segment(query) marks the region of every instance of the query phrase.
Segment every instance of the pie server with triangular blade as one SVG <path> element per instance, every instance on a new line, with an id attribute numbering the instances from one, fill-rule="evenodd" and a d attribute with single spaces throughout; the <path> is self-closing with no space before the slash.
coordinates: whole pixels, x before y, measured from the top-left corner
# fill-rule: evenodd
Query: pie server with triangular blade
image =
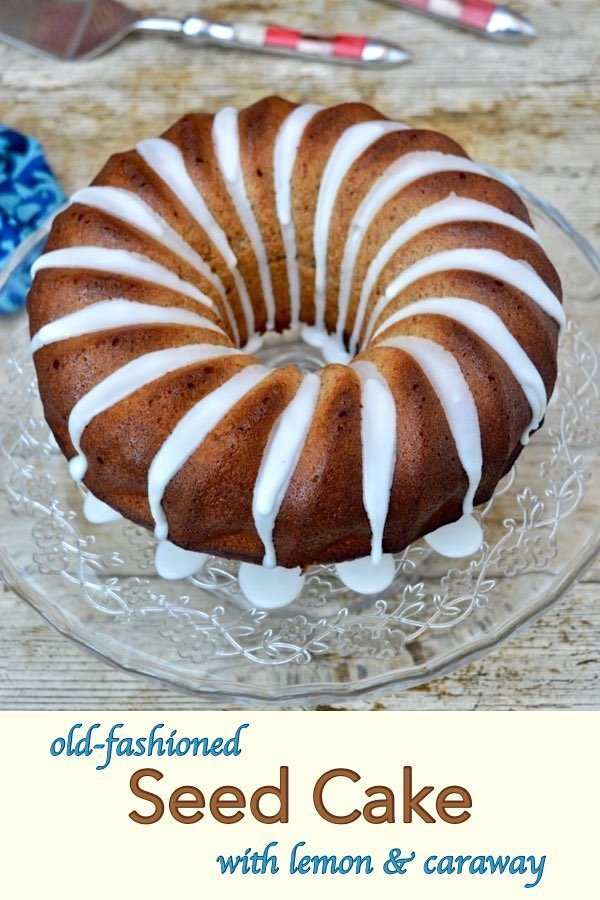
<path id="1" fill-rule="evenodd" d="M 13 0 L 0 3 L 0 37 L 38 54 L 65 60 L 90 59 L 104 52 L 132 32 L 150 32 L 177 36 L 197 45 L 212 45 L 299 57 L 305 59 L 377 69 L 392 67 L 407 61 L 410 57 L 401 47 L 379 39 L 347 34 L 328 35 L 310 34 L 286 27 L 253 23 L 220 23 L 203 17 L 189 16 L 183 19 L 141 14 L 114 0 Z"/>

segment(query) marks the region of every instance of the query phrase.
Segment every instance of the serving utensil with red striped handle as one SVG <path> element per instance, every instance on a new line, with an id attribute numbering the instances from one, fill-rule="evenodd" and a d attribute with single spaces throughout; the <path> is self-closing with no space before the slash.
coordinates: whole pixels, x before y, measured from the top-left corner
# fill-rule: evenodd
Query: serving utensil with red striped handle
<path id="1" fill-rule="evenodd" d="M 410 57 L 402 48 L 389 42 L 365 36 L 345 34 L 329 35 L 306 33 L 291 28 L 251 23 L 220 23 L 203 17 L 191 16 L 184 19 L 156 16 L 143 16 L 116 0 L 18 0 L 18 2 L 0 3 L 0 37 L 41 55 L 67 60 L 90 59 L 104 52 L 130 33 L 140 31 L 178 36 L 190 42 L 201 45 L 218 45 L 226 48 L 243 49 L 374 69 L 390 68 L 407 61 Z"/>
<path id="2" fill-rule="evenodd" d="M 506 7 L 487 0 L 383 0 L 386 4 L 415 11 L 463 29 L 471 31 L 494 40 L 510 42 L 526 42 L 532 40 L 536 35 L 534 27 L 524 16 Z"/>
<path id="3" fill-rule="evenodd" d="M 224 24 L 191 17 L 182 23 L 184 37 L 192 39 L 199 38 L 205 42 L 242 49 L 248 49 L 321 61 L 370 68 L 394 67 L 409 60 L 410 56 L 403 48 L 385 41 L 360 35 L 343 33 L 332 35 L 305 32 L 287 27 L 249 23 Z"/>

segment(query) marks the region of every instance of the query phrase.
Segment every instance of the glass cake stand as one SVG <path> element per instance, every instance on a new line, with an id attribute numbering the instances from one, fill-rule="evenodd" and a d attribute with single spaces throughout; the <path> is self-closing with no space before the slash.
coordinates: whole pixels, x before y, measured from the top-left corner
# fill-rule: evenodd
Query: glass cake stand
<path id="1" fill-rule="evenodd" d="M 390 588 L 375 596 L 354 595 L 337 578 L 333 566 L 311 568 L 299 598 L 289 607 L 266 611 L 247 607 L 239 586 L 236 563 L 211 557 L 193 577 L 175 583 L 158 578 L 154 566 L 155 540 L 150 533 L 124 521 L 93 527 L 82 516 L 83 495 L 73 481 L 43 419 L 24 326 L 1 351 L 0 414 L 0 576 L 59 631 L 122 669 L 209 697 L 214 702 L 281 706 L 342 701 L 377 692 L 410 687 L 452 671 L 490 651 L 556 602 L 592 561 L 600 548 L 600 257 L 555 209 L 503 174 L 493 172 L 519 191 L 530 207 L 537 228 L 563 280 L 569 324 L 561 344 L 558 386 L 550 404 L 544 428 L 532 439 L 515 468 L 500 485 L 492 501 L 476 512 L 484 531 L 485 543 L 472 558 L 444 560 L 420 540 L 396 556 L 396 576 Z M 313 349 L 283 343 L 267 349 L 271 362 L 295 361 L 310 369 L 320 363 Z"/>

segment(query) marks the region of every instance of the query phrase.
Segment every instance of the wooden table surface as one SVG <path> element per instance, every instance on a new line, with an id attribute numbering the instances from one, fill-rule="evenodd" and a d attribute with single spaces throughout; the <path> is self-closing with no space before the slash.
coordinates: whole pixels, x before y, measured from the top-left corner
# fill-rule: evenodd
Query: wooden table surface
<path id="1" fill-rule="evenodd" d="M 600 237 L 598 165 L 600 161 L 600 6 L 596 0 L 514 0 L 514 6 L 527 12 L 538 28 L 539 40 L 527 47 L 497 45 L 369 0 L 303 0 L 280 4 L 276 15 L 271 0 L 225 0 L 205 6 L 216 16 L 271 20 L 332 30 L 368 30 L 401 42 L 415 54 L 413 64 L 381 74 L 245 54 L 195 48 L 161 37 L 132 37 L 100 60 L 70 65 L 40 59 L 0 44 L 0 121 L 40 138 L 53 166 L 68 191 L 89 181 L 110 153 L 130 146 L 143 137 L 158 133 L 189 108 L 216 109 L 227 104 L 242 106 L 273 92 L 294 100 L 328 102 L 362 99 L 414 125 L 445 130 L 462 142 L 472 156 L 512 171 L 528 186 L 558 206 L 584 235 L 598 244 Z M 600 707 L 600 565 L 598 561 L 577 586 L 543 618 L 510 643 L 473 666 L 414 690 L 356 705 L 382 709 L 576 709 Z M 62 639 L 19 599 L 4 588 L 0 610 L 0 708 L 197 708 L 205 706 L 200 699 L 164 690 L 119 673 Z M 195 5 L 185 0 L 131 0 L 131 5 L 182 15 Z M 0 321 L 0 343 L 13 324 Z"/>

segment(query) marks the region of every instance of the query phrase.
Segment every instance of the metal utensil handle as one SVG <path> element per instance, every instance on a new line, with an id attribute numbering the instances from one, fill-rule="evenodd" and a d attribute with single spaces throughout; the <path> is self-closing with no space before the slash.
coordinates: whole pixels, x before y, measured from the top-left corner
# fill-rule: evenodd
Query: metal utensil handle
<path id="1" fill-rule="evenodd" d="M 530 41 L 535 35 L 535 29 L 525 17 L 503 5 L 487 0 L 382 0 L 389 5 L 409 9 L 438 20 L 498 41 L 517 42 Z"/>
<path id="2" fill-rule="evenodd" d="M 142 19 L 135 24 L 135 30 L 177 34 L 194 43 L 219 45 L 224 47 L 245 49 L 268 53 L 292 56 L 310 60 L 379 69 L 398 65 L 408 60 L 409 56 L 403 49 L 393 44 L 364 36 L 347 34 L 325 35 L 307 33 L 281 26 L 250 23 L 223 23 L 191 16 L 183 21 L 160 17 Z"/>
<path id="3" fill-rule="evenodd" d="M 441 20 L 445 20 L 464 27 L 480 31 L 485 31 L 492 14 L 496 8 L 497 4 L 488 0 L 386 0 L 389 4 L 413 9 Z"/>
<path id="4" fill-rule="evenodd" d="M 306 58 L 327 59 L 331 61 L 356 63 L 363 62 L 363 53 L 368 42 L 367 38 L 362 36 L 341 34 L 337 35 L 321 35 L 304 33 L 298 30 L 274 25 L 265 25 L 250 23 L 237 23 L 232 26 L 233 33 L 232 40 L 235 46 L 293 55 L 300 55 Z"/>

